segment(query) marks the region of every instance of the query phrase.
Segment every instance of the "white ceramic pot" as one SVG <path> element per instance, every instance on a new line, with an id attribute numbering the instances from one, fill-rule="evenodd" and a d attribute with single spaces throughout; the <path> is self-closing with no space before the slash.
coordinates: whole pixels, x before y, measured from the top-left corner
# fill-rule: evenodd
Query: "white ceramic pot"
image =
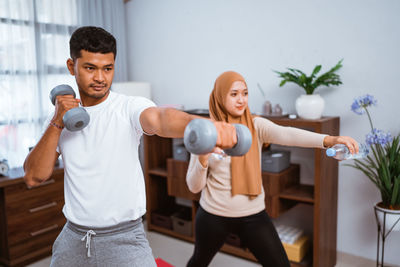
<path id="1" fill-rule="evenodd" d="M 297 98 L 296 101 L 295 105 L 298 116 L 304 119 L 317 119 L 321 118 L 323 110 L 324 110 L 325 102 L 323 98 L 318 94 L 314 94 L 310 95 L 302 95 Z"/>
<path id="2" fill-rule="evenodd" d="M 379 204 L 379 203 L 375 205 L 377 218 L 378 222 L 382 228 L 383 231 L 383 228 L 384 212 L 386 212 L 385 227 L 385 232 L 387 232 L 394 226 L 393 230 L 391 231 L 400 231 L 400 210 L 392 210 L 383 208 L 377 205 Z M 397 220 L 399 220 L 396 225 L 395 224 Z"/>

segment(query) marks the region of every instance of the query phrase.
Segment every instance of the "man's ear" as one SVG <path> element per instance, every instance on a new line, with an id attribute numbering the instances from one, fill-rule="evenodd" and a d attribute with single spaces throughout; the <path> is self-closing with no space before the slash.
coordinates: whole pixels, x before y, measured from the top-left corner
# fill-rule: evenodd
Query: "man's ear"
<path id="1" fill-rule="evenodd" d="M 67 63 L 67 67 L 71 75 L 75 75 L 74 70 L 74 61 L 70 58 L 69 58 L 66 63 Z"/>

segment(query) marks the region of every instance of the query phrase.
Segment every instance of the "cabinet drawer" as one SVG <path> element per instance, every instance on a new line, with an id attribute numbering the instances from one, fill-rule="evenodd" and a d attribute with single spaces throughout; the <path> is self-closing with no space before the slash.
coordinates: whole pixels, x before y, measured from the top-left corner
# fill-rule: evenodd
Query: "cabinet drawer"
<path id="1" fill-rule="evenodd" d="M 20 183 L 12 186 L 6 187 L 4 191 L 6 203 L 20 202 L 22 201 L 35 199 L 50 192 L 59 191 L 63 192 L 63 174 L 59 174 L 58 177 L 54 176 L 47 180 L 37 187 L 29 188 L 23 183 Z"/>
<path id="2" fill-rule="evenodd" d="M 61 226 L 65 224 L 65 219 L 63 215 L 62 210 L 63 202 L 61 200 L 59 204 L 51 208 L 44 210 L 38 212 L 30 215 L 24 218 L 15 218 L 13 221 L 9 220 L 8 223 L 8 239 L 9 245 L 13 245 L 23 241 L 45 233 Z"/>
<path id="3" fill-rule="evenodd" d="M 63 194 L 63 174 L 60 173 L 61 177 L 52 176 L 51 178 L 40 185 L 36 187 L 32 188 L 28 188 L 24 183 L 20 183 L 12 186 L 6 187 L 4 190 L 5 200 L 8 205 L 20 205 L 28 202 L 35 206 L 40 204 L 42 198 L 47 196 L 54 195 Z"/>
<path id="4" fill-rule="evenodd" d="M 57 212 L 62 210 L 64 203 L 64 199 L 63 195 L 59 194 L 57 195 L 48 196 L 44 196 L 40 201 L 35 201 L 34 203 L 28 202 L 19 203 L 15 203 L 8 205 L 6 203 L 7 220 L 9 225 L 17 224 L 22 221 L 23 222 L 27 222 L 32 221 L 32 219 L 36 217 L 36 213 L 41 215 L 46 214 L 46 212 Z"/>
<path id="5" fill-rule="evenodd" d="M 13 263 L 17 264 L 25 259 L 29 259 L 31 257 L 37 256 L 38 251 L 42 251 L 44 255 L 51 255 L 52 246 L 55 240 L 62 229 L 65 223 L 60 222 L 57 226 L 51 224 L 42 226 L 44 232 L 40 234 L 31 237 L 23 242 L 18 243 L 13 245 L 10 245 L 9 249 L 10 261 Z"/>
<path id="6" fill-rule="evenodd" d="M 6 201 L 5 206 L 8 220 L 14 220 L 15 217 L 25 217 L 28 215 L 33 214 L 42 210 L 49 209 L 60 204 L 64 202 L 64 196 L 62 190 L 55 190 L 53 191 L 49 191 L 42 195 L 34 196 L 30 196 L 25 199 L 18 202 L 13 201 L 10 203 Z"/>

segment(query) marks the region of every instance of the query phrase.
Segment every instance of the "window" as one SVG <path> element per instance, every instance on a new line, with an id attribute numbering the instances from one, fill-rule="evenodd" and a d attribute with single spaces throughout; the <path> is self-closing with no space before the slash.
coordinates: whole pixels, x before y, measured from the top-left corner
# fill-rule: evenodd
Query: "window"
<path id="1" fill-rule="evenodd" d="M 35 145 L 42 132 L 42 124 L 44 120 L 54 109 L 49 99 L 49 91 L 58 84 L 66 83 L 76 88 L 74 77 L 69 74 L 66 65 L 66 61 L 69 56 L 69 38 L 78 25 L 76 0 L 55 1 L 51 0 L 0 0 L 0 50 L 0 159 L 7 159 L 11 167 L 21 166 L 28 152 L 29 147 Z"/>

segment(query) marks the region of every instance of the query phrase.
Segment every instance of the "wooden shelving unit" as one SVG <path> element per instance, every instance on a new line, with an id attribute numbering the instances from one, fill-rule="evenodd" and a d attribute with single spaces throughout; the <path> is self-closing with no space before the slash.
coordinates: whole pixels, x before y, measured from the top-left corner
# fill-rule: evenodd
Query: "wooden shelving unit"
<path id="1" fill-rule="evenodd" d="M 172 160 L 172 139 L 155 136 L 145 136 L 144 141 L 145 174 L 147 195 L 147 212 L 146 216 L 148 229 L 194 243 L 194 220 L 198 204 L 199 194 L 192 194 L 185 185 L 185 174 L 188 162 Z M 334 267 L 336 263 L 337 206 L 338 174 L 338 161 L 326 157 L 323 149 L 312 149 L 314 157 L 309 160 L 314 160 L 314 185 L 308 185 L 288 182 L 286 187 L 276 196 L 266 197 L 267 202 L 270 199 L 273 207 L 267 207 L 267 211 L 278 216 L 296 204 L 304 203 L 313 207 L 312 249 L 301 263 L 292 263 L 292 266 Z M 152 222 L 152 214 L 160 210 L 166 210 L 176 205 L 175 197 L 183 198 L 192 201 L 192 236 L 186 236 L 167 228 L 156 225 Z M 281 118 L 267 118 L 280 125 L 300 128 L 331 135 L 339 135 L 339 129 L 340 121 L 339 117 L 325 117 L 319 120 L 289 119 L 285 117 Z M 226 244 L 221 248 L 221 251 L 251 260 L 255 260 L 254 256 L 246 249 Z M 293 164 L 286 175 L 295 175 L 297 166 Z M 274 178 L 273 174 L 263 172 L 263 179 L 268 178 Z"/>

